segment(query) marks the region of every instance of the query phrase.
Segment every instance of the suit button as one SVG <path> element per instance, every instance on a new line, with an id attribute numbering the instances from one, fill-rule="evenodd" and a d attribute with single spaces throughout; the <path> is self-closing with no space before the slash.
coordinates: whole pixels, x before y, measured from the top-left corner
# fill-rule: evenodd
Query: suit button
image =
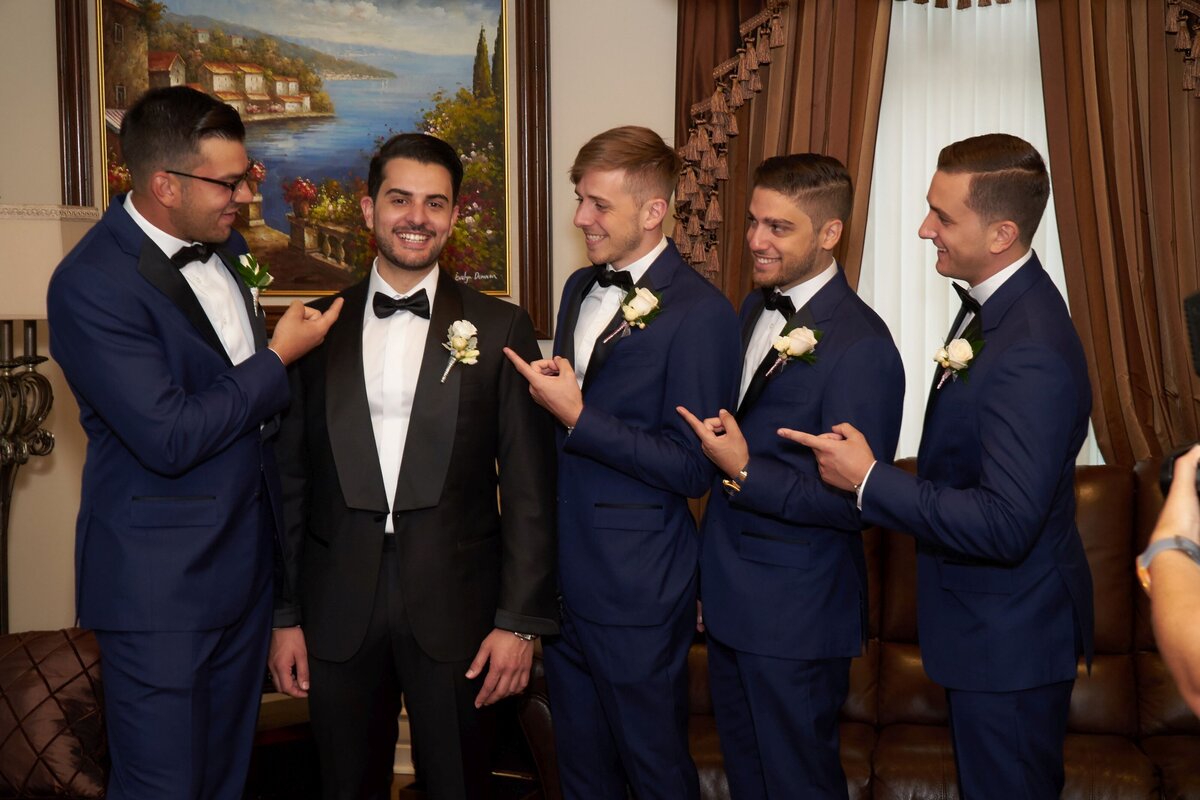
<path id="1" fill-rule="evenodd" d="M 401 513 L 399 512 L 394 512 L 392 516 L 397 519 L 401 518 Z"/>

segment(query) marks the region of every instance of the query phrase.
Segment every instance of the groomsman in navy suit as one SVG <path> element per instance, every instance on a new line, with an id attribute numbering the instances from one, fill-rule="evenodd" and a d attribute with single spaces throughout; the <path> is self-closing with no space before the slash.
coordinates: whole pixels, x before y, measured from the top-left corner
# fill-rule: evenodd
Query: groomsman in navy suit
<path id="1" fill-rule="evenodd" d="M 340 311 L 340 299 L 323 315 L 296 302 L 278 322 L 269 349 L 261 312 L 234 266 L 247 244 L 233 228 L 239 206 L 250 200 L 243 124 L 233 108 L 186 86 L 150 90 L 126 112 L 121 126 L 120 143 L 134 182 L 131 193 L 116 197 L 100 221 L 60 264 L 50 282 L 48 302 L 52 352 L 73 389 L 88 442 L 76 539 L 77 604 L 80 624 L 95 629 L 103 663 L 105 718 L 112 763 L 106 797 L 241 800 L 260 700 L 271 618 L 273 544 L 281 531 L 280 488 L 271 439 L 290 397 L 285 366 L 318 344 Z"/>
<path id="2" fill-rule="evenodd" d="M 852 207 L 852 184 L 844 165 L 830 156 L 806 153 L 769 158 L 755 170 L 746 238 L 753 258 L 755 291 L 743 302 L 741 317 L 744 355 L 737 415 L 725 410 L 703 421 L 680 408 L 724 479 L 713 485 L 702 530 L 701 583 L 714 708 L 731 794 L 735 798 L 846 798 L 848 790 L 839 757 L 838 715 L 848 693 L 850 659 L 860 654 L 866 637 L 867 582 L 861 532 L 863 526 L 854 493 L 822 484 L 812 450 L 776 436 L 781 426 L 823 430 L 848 419 L 880 444 L 881 457 L 892 459 L 901 422 L 904 376 L 901 360 L 886 325 L 853 291 L 832 254 Z"/>
<path id="3" fill-rule="evenodd" d="M 864 521 L 911 533 L 917 539 L 919 631 L 924 666 L 931 678 L 946 687 L 961 795 L 966 798 L 1058 798 L 1064 785 L 1063 744 L 1078 655 L 1092 656 L 1092 578 L 1075 523 L 1074 461 L 1087 433 L 1091 395 L 1082 348 L 1062 298 L 1030 247 L 1050 190 L 1044 160 L 1030 144 L 1011 135 L 991 133 L 944 147 L 928 193 L 929 212 L 918 233 L 937 247 L 937 272 L 967 282 L 962 309 L 936 359 L 942 365 L 931 388 L 918 457 L 918 475 L 912 476 L 872 454 L 872 437 L 845 423 L 820 438 L 793 431 L 784 434 L 817 450 L 822 476 L 834 486 L 858 490 Z"/>
<path id="4" fill-rule="evenodd" d="M 559 312 L 553 358 L 528 364 L 510 353 L 538 401 L 559 420 L 558 518 L 562 635 L 545 643 L 545 662 L 554 716 L 560 772 L 566 798 L 626 800 L 628 785 L 639 800 L 682 800 L 699 797 L 697 772 L 687 750 L 687 655 L 695 625 L 698 539 L 687 499 L 705 493 L 714 469 L 675 407 L 684 405 L 710 417 L 734 397 L 738 358 L 737 320 L 726 298 L 684 262 L 662 229 L 679 166 L 678 156 L 652 130 L 626 126 L 599 134 L 582 147 L 570 172 L 579 203 L 574 222 L 584 233 L 591 265 L 568 278 Z"/>

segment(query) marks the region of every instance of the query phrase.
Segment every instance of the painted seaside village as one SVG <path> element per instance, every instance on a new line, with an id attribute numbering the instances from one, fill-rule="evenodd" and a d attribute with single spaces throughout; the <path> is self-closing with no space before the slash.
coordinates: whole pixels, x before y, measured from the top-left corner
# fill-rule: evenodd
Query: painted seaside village
<path id="1" fill-rule="evenodd" d="M 390 133 L 416 129 L 436 135 L 456 146 L 464 160 L 465 172 L 460 199 L 460 221 L 444 253 L 442 261 L 455 267 L 456 277 L 483 290 L 506 292 L 503 42 L 499 23 L 491 50 L 484 30 L 480 30 L 472 66 L 455 88 L 441 87 L 423 97 L 413 125 L 372 134 L 364 132 L 352 155 L 336 166 L 299 163 L 305 136 L 320 136 L 339 115 L 329 86 L 370 86 L 397 80 L 395 72 L 355 60 L 343 59 L 232 23 L 201 26 L 189 18 L 170 15 L 169 4 L 155 0 L 102 0 L 103 96 L 107 154 L 107 181 L 110 197 L 130 189 L 117 135 L 125 110 L 149 87 L 185 85 L 210 94 L 237 109 L 247 126 L 252 202 L 242 208 L 238 227 L 261 262 L 268 263 L 275 280 L 272 290 L 289 295 L 342 289 L 366 274 L 375 255 L 373 237 L 363 225 L 360 208 L 369 154 Z"/>

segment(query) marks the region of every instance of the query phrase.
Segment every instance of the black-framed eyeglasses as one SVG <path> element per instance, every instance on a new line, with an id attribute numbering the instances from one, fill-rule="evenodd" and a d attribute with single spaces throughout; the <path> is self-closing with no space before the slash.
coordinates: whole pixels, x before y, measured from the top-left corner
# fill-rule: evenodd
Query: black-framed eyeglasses
<path id="1" fill-rule="evenodd" d="M 164 170 L 166 173 L 195 179 L 223 187 L 229 190 L 231 199 L 235 195 L 238 188 L 247 182 L 250 171 L 249 169 L 235 181 L 225 181 L 214 178 L 203 176 L 172 170 Z"/>

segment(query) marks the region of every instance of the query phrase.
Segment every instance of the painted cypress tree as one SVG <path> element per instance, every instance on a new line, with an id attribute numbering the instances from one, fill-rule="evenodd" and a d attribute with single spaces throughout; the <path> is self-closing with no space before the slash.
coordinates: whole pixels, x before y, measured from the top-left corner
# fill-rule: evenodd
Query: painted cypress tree
<path id="1" fill-rule="evenodd" d="M 492 86 L 494 95 L 499 99 L 503 98 L 505 93 L 504 56 L 505 51 L 504 44 L 503 11 L 498 18 L 497 30 L 492 57 Z"/>
<path id="2" fill-rule="evenodd" d="M 481 25 L 474 64 L 473 77 L 473 94 L 478 100 L 493 96 L 492 77 L 484 29 Z"/>

